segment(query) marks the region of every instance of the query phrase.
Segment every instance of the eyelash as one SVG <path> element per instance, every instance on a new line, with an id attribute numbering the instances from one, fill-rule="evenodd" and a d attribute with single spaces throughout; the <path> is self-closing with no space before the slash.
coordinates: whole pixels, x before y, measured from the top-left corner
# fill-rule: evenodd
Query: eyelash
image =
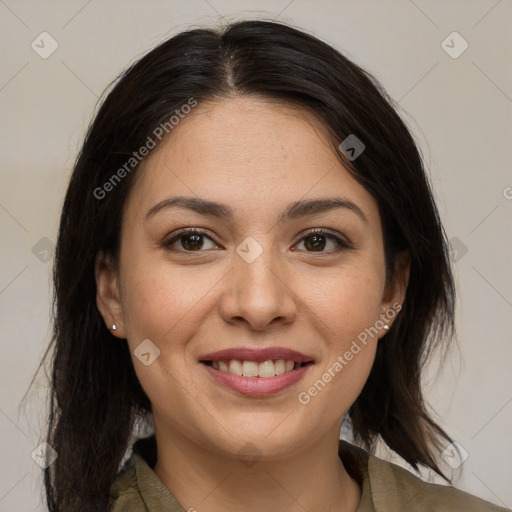
<path id="1" fill-rule="evenodd" d="M 297 243 L 299 243 L 311 236 L 316 235 L 324 235 L 332 240 L 336 243 L 337 247 L 334 251 L 330 252 L 322 251 L 317 252 L 315 251 L 305 251 L 314 254 L 330 254 L 337 253 L 345 249 L 349 249 L 351 248 L 350 244 L 332 233 L 331 231 L 324 228 L 314 228 L 314 229 L 307 231 Z M 176 252 L 189 253 L 197 253 L 206 252 L 203 250 L 193 251 L 189 251 L 182 249 L 174 249 L 170 246 L 181 238 L 190 235 L 199 235 L 208 238 L 215 243 L 215 241 L 204 231 L 193 228 L 188 228 L 180 231 L 169 240 L 164 241 L 162 245 L 165 249 Z"/>

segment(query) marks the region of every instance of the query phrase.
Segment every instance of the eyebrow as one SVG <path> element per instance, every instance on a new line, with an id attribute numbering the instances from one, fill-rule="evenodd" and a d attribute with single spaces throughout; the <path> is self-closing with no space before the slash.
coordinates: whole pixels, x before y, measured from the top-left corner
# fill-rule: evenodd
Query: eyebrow
<path id="1" fill-rule="evenodd" d="M 319 214 L 341 208 L 351 211 L 361 218 L 365 223 L 369 223 L 367 218 L 359 206 L 347 199 L 339 197 L 334 197 L 330 198 L 325 198 L 309 200 L 302 200 L 294 202 L 288 205 L 278 218 L 278 223 L 296 219 L 311 215 Z M 163 200 L 152 207 L 146 214 L 146 220 L 162 210 L 170 208 L 179 208 L 191 210 L 199 214 L 227 220 L 233 219 L 233 211 L 226 205 L 202 198 L 192 197 L 177 196 Z"/>

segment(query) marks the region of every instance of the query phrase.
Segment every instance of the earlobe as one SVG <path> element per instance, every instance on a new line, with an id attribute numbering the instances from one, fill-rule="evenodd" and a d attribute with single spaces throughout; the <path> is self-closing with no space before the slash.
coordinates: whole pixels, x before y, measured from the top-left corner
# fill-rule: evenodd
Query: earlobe
<path id="1" fill-rule="evenodd" d="M 118 274 L 114 264 L 110 256 L 101 251 L 96 255 L 95 264 L 96 298 L 96 303 L 105 323 L 107 329 L 115 336 L 119 338 L 125 338 L 125 332 L 122 307 L 120 299 Z"/>

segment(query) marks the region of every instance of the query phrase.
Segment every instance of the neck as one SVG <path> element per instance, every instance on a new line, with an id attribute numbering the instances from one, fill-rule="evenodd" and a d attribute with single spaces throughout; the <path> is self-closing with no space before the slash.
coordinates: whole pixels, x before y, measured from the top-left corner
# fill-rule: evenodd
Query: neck
<path id="1" fill-rule="evenodd" d="M 158 458 L 153 471 L 187 511 L 206 510 L 210 512 L 227 512 L 243 510 L 247 512 L 290 512 L 319 511 L 356 512 L 361 498 L 361 490 L 358 484 L 348 473 L 338 455 L 339 424 L 330 432 L 316 442 L 285 457 L 268 461 L 265 457 L 244 460 L 208 450 L 173 432 L 172 436 L 166 437 L 164 432 L 156 432 Z"/>

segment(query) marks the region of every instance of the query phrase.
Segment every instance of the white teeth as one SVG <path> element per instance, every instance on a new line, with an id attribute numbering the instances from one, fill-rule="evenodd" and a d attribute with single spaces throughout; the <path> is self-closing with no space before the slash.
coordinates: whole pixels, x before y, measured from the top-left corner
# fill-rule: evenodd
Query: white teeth
<path id="1" fill-rule="evenodd" d="M 243 371 L 242 362 L 238 360 L 231 360 L 229 366 L 229 372 L 234 375 L 241 376 L 243 375 Z"/>
<path id="2" fill-rule="evenodd" d="M 267 360 L 262 362 L 248 361 L 244 361 L 233 359 L 234 360 L 212 361 L 212 367 L 218 370 L 230 373 L 234 375 L 248 377 L 253 377 L 270 378 L 294 370 L 295 366 L 300 367 L 300 364 L 290 360 L 285 360 L 281 359 L 277 360 Z"/>
<path id="3" fill-rule="evenodd" d="M 258 376 L 258 363 L 253 361 L 243 361 L 242 367 L 243 369 L 243 376 L 248 377 L 254 377 Z"/>
<path id="4" fill-rule="evenodd" d="M 259 377 L 261 377 L 266 378 L 275 376 L 275 371 L 274 364 L 272 360 L 266 360 L 268 361 L 260 362 L 258 365 L 258 371 Z"/>
<path id="5" fill-rule="evenodd" d="M 280 360 L 276 360 L 274 363 L 275 374 L 278 375 L 285 373 L 285 361 L 281 359 Z"/>

